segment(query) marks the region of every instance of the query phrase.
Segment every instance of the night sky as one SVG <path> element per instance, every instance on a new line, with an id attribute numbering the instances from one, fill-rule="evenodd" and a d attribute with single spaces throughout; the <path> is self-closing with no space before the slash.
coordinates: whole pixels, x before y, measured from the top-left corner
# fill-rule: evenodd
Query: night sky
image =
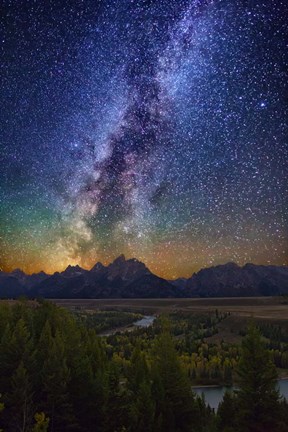
<path id="1" fill-rule="evenodd" d="M 164 0 L 4 0 L 1 13 L 1 109 L 0 204 L 0 267 L 7 272 L 18 266 L 27 272 L 63 270 L 68 264 L 90 268 L 97 260 L 107 264 L 120 254 L 142 260 L 156 274 L 169 278 L 189 276 L 200 268 L 232 261 L 242 265 L 248 263 L 288 265 L 287 177 L 288 171 L 287 121 L 287 2 L 283 0 L 228 1 Z"/>

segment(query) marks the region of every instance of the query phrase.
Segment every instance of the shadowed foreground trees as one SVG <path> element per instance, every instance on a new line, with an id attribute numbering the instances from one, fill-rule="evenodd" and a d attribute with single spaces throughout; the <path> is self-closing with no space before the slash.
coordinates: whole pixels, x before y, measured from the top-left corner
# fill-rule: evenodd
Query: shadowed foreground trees
<path id="1" fill-rule="evenodd" d="M 287 432 L 287 404 L 281 401 L 275 387 L 275 370 L 263 345 L 258 331 L 252 327 L 243 343 L 241 361 L 239 366 L 240 386 L 239 392 L 231 396 L 226 395 L 217 415 L 198 397 L 192 392 L 188 375 L 183 369 L 167 325 L 163 319 L 157 337 L 150 340 L 152 350 L 147 350 L 147 338 L 133 335 L 132 355 L 126 358 L 120 356 L 122 347 L 115 342 L 116 355 L 106 341 L 67 311 L 47 302 L 41 304 L 18 302 L 11 306 L 0 304 L 0 392 L 4 406 L 0 416 L 0 428 L 7 432 L 195 432 Z"/>
<path id="2" fill-rule="evenodd" d="M 124 371 L 113 357 L 108 358 L 105 342 L 96 335 L 95 331 L 78 322 L 70 313 L 47 302 L 30 305 L 22 301 L 10 307 L 0 305 L 0 325 L 3 329 L 0 348 L 0 388 L 5 406 L 0 418 L 0 426 L 6 432 L 30 432 L 34 431 L 67 432 L 97 431 L 106 432 L 163 432 L 206 432 L 209 421 L 214 419 L 210 409 L 192 393 L 188 378 L 181 368 L 172 339 L 168 331 L 162 332 L 155 344 L 153 358 L 148 360 L 144 351 L 137 344 L 129 363 L 129 367 Z"/>
<path id="3" fill-rule="evenodd" d="M 153 367 L 153 392 L 156 403 L 155 412 L 155 422 L 157 425 L 157 432 L 190 432 L 203 430 L 201 419 L 206 415 L 210 420 L 208 410 L 199 403 L 199 398 L 196 398 L 191 391 L 191 386 L 187 376 L 184 373 L 180 365 L 174 345 L 173 341 L 164 322 L 164 331 L 158 338 L 155 349 L 155 361 Z"/>
<path id="4" fill-rule="evenodd" d="M 219 429 L 224 432 L 232 431 L 243 432 L 280 432 L 288 431 L 288 427 L 285 418 L 285 411 L 288 407 L 286 403 L 281 399 L 277 387 L 277 373 L 275 365 L 271 361 L 269 353 L 265 346 L 259 331 L 254 325 L 250 325 L 248 332 L 242 343 L 242 351 L 240 360 L 238 365 L 239 389 L 232 394 L 226 393 L 218 410 L 218 421 Z"/>

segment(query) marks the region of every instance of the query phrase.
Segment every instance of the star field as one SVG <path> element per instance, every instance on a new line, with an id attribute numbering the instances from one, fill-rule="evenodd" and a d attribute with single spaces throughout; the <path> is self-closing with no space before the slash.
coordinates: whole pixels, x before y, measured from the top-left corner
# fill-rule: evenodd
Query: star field
<path id="1" fill-rule="evenodd" d="M 287 6 L 284 0 L 257 0 L 253 2 L 182 0 L 24 1 L 4 0 L 1 24 L 1 70 L 0 249 L 0 266 L 4 271 L 19 267 L 28 272 L 62 270 L 69 264 L 90 268 L 97 261 L 108 263 L 121 254 L 141 260 L 155 273 L 168 278 L 190 275 L 201 268 L 226 262 L 288 265 L 287 195 L 288 191 L 287 102 Z"/>

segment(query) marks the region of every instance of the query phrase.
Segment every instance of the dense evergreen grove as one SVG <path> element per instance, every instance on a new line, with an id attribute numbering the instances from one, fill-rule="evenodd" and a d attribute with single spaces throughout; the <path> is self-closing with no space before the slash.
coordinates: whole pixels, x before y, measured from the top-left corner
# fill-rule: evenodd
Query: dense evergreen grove
<path id="1" fill-rule="evenodd" d="M 127 326 L 142 318 L 143 315 L 130 312 L 116 311 L 111 310 L 107 311 L 97 311 L 97 313 L 87 313 L 86 311 L 82 312 L 78 312 L 76 308 L 76 316 L 84 323 L 86 327 L 93 328 L 97 331 L 97 335 L 111 329 L 118 328 L 122 326 Z"/>
<path id="2" fill-rule="evenodd" d="M 26 302 L 0 303 L 0 332 L 1 336 L 0 355 L 0 428 L 6 432 L 46 432 L 84 431 L 119 432 L 232 432 L 284 432 L 288 430 L 288 408 L 275 389 L 276 369 L 257 329 L 252 326 L 244 340 L 238 362 L 239 390 L 231 394 L 227 393 L 216 415 L 199 397 L 192 392 L 190 378 L 181 353 L 177 350 L 171 333 L 175 332 L 175 323 L 162 319 L 156 324 L 156 334 L 138 331 L 132 332 L 129 340 L 131 345 L 126 353 L 121 351 L 126 346 L 119 344 L 119 335 L 103 338 L 98 337 L 91 320 L 82 319 L 46 301 L 40 303 Z M 204 334 L 211 326 L 193 322 L 194 330 Z M 190 347 L 193 355 L 193 339 L 181 341 Z"/>

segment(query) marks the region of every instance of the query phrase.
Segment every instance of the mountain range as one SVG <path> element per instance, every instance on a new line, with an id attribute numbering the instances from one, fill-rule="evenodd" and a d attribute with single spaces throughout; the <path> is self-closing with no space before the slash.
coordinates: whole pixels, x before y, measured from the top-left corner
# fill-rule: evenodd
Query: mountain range
<path id="1" fill-rule="evenodd" d="M 106 267 L 98 261 L 91 270 L 86 270 L 78 266 L 69 266 L 62 272 L 55 272 L 52 276 L 42 272 L 35 274 L 29 275 L 18 269 L 11 272 L 0 272 L 0 298 L 12 298 L 24 295 L 30 297 L 59 298 L 160 298 L 183 297 L 232 297 L 255 296 L 288 295 L 288 266 L 269 266 L 249 264 L 241 267 L 234 263 L 229 263 L 209 268 L 205 268 L 194 274 L 189 278 L 181 278 L 174 280 L 166 280 L 155 275 L 141 262 L 136 259 L 125 259 L 124 255 L 121 255 Z"/>

